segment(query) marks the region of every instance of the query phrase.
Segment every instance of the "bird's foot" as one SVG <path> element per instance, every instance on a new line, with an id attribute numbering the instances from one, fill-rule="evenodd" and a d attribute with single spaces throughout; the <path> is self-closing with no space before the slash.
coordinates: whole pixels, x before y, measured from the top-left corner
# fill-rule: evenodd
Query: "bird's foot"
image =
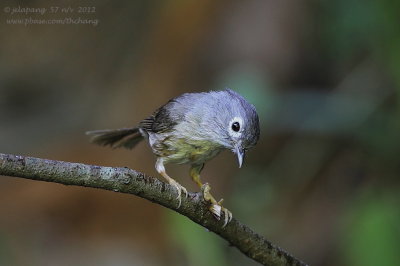
<path id="1" fill-rule="evenodd" d="M 177 198 L 179 202 L 178 205 L 177 209 L 178 208 L 181 206 L 181 197 L 182 191 L 183 191 L 187 199 L 188 194 L 187 189 L 174 180 L 173 179 L 169 179 L 171 180 L 168 180 L 169 184 L 175 188 L 177 190 L 178 194 Z"/>
<path id="2" fill-rule="evenodd" d="M 210 208 L 209 209 L 213 215 L 217 220 L 221 220 L 221 212 L 225 213 L 224 214 L 224 222 L 223 227 L 225 227 L 232 219 L 232 213 L 227 209 L 222 206 L 223 199 L 217 202 L 210 192 L 211 188 L 209 184 L 205 183 L 201 188 L 204 200 L 210 202 L 211 204 Z"/>

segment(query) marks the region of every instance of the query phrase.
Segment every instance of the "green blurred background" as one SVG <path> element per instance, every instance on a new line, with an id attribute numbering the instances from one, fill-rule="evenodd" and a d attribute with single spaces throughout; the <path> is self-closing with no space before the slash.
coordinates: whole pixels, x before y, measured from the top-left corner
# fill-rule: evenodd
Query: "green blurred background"
<path id="1" fill-rule="evenodd" d="M 275 243 L 311 265 L 400 265 L 400 221 L 399 183 L 400 167 L 400 34 L 399 19 L 400 1 L 332 1 L 295 0 L 265 1 L 177 1 L 40 1 L 1 1 L 0 18 L 0 152 L 111 166 L 127 166 L 155 176 L 154 157 L 144 142 L 133 151 L 109 149 L 91 145 L 84 134 L 87 130 L 133 126 L 169 99 L 182 93 L 232 88 L 244 95 L 258 110 L 262 126 L 261 140 L 249 153 L 243 168 L 238 169 L 235 157 L 227 152 L 210 161 L 203 172 L 203 179 L 211 184 L 216 197 L 225 199 L 225 205 L 239 219 Z M 176 213 L 137 197 L 92 189 L 65 186 L 0 176 L 0 265 L 212 265 L 257 265 L 218 237 Z M 10 14 L 3 10 L 7 7 L 96 7 L 92 14 Z M 57 19 L 68 17 L 100 20 L 98 25 L 11 25 L 6 22 L 11 18 Z M 168 166 L 168 172 L 191 191 L 198 190 L 188 176 L 188 166 Z"/>

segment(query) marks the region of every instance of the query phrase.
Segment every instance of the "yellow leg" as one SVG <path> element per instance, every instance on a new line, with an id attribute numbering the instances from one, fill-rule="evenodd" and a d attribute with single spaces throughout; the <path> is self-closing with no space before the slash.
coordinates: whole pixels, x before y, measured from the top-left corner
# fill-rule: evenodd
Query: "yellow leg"
<path id="1" fill-rule="evenodd" d="M 192 165 L 191 169 L 190 170 L 190 175 L 192 179 L 199 187 L 200 189 L 203 185 L 200 178 L 200 173 L 204 166 L 204 164 L 200 165 Z"/>
<path id="2" fill-rule="evenodd" d="M 159 158 L 156 163 L 156 168 L 157 172 L 165 178 L 167 182 L 177 190 L 178 194 L 177 198 L 179 202 L 178 205 L 178 209 L 181 205 L 181 194 L 182 190 L 185 194 L 187 198 L 188 195 L 188 193 L 186 189 L 186 188 L 181 185 L 176 181 L 173 178 L 169 177 L 165 170 L 165 167 L 164 167 L 162 158 Z"/>
<path id="3" fill-rule="evenodd" d="M 222 206 L 223 199 L 217 202 L 210 192 L 211 188 L 209 184 L 207 183 L 203 184 L 201 181 L 200 177 L 200 173 L 204 166 L 204 164 L 202 165 L 192 165 L 191 169 L 190 170 L 190 174 L 192 179 L 201 189 L 203 196 L 204 200 L 211 203 L 211 205 L 209 209 L 216 219 L 220 220 L 221 216 L 221 210 L 224 214 L 224 223 L 223 227 L 224 227 L 228 224 L 227 223 L 231 221 L 232 217 L 232 213 L 227 209 L 223 207 Z"/>

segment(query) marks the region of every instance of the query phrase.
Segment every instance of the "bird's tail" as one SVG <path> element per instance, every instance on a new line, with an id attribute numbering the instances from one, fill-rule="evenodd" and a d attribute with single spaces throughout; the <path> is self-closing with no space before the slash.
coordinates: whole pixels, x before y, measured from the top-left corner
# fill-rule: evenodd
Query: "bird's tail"
<path id="1" fill-rule="evenodd" d="M 91 136 L 90 142 L 104 146 L 110 145 L 113 148 L 126 147 L 124 148 L 132 149 L 136 144 L 140 142 L 143 138 L 138 128 L 121 128 L 123 129 L 107 130 L 101 130 L 89 131 L 85 134 Z"/>

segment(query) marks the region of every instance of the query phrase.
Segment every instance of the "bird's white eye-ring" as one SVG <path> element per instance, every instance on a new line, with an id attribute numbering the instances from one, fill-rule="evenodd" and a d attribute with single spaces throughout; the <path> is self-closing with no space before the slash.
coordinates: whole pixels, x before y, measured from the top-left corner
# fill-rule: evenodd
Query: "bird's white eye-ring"
<path id="1" fill-rule="evenodd" d="M 243 128 L 243 121 L 241 117 L 235 117 L 230 121 L 229 126 L 229 132 L 231 136 L 238 137 L 240 136 Z"/>

